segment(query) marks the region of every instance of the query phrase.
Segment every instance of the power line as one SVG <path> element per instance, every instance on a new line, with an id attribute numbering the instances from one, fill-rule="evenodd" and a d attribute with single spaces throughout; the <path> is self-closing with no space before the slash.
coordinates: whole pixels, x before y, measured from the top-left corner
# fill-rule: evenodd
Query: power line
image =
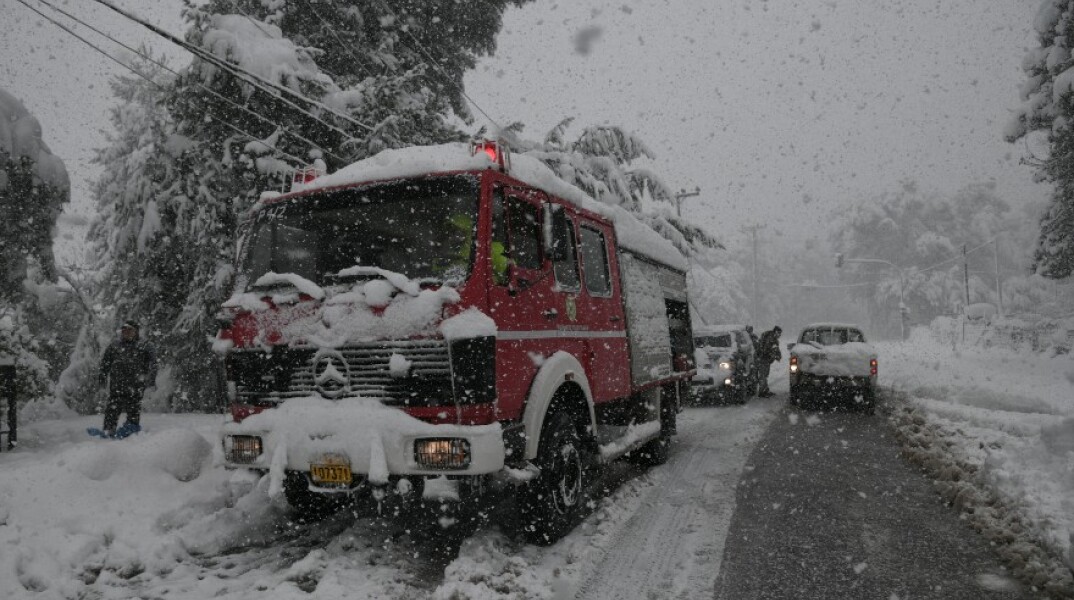
<path id="1" fill-rule="evenodd" d="M 794 287 L 812 289 L 834 289 L 845 288 L 862 287 L 880 284 L 895 280 L 888 279 L 850 284 L 831 284 L 833 285 L 821 284 L 791 283 L 786 283 L 780 284 L 786 287 Z"/>
<path id="2" fill-rule="evenodd" d="M 500 130 L 504 128 L 494 119 L 466 93 L 462 86 L 455 82 L 453 78 L 448 74 L 420 43 L 414 35 L 410 32 L 409 27 L 401 24 L 400 28 L 414 43 L 418 47 L 417 51 L 428 59 L 428 64 L 443 75 L 447 82 L 451 85 L 484 116 L 494 125 Z M 402 19 L 396 14 L 386 2 L 379 0 L 382 7 L 392 15 L 396 21 L 402 23 Z"/>
<path id="3" fill-rule="evenodd" d="M 312 0 L 306 0 L 306 3 L 311 13 L 324 25 L 339 44 L 342 49 L 358 63 L 363 61 L 358 55 L 351 51 L 347 44 L 341 38 L 332 26 L 329 21 L 322 16 L 316 9 Z M 388 67 L 386 62 L 378 57 L 378 59 L 384 67 Z"/>
<path id="4" fill-rule="evenodd" d="M 168 91 L 165 87 L 146 75 L 103 50 L 66 26 L 32 6 L 25 0 L 14 0 L 71 35 L 107 58 L 163 91 Z M 212 116 L 208 115 L 212 119 L 240 134 L 256 140 L 257 137 L 231 124 Z M 302 159 L 276 148 L 275 151 L 304 164 Z"/>
<path id="5" fill-rule="evenodd" d="M 270 94 L 276 95 L 264 87 L 267 86 L 308 103 L 370 132 L 376 132 L 375 128 L 337 111 L 290 88 L 264 78 L 247 70 L 242 67 L 226 61 L 196 46 L 185 41 L 131 13 L 118 7 L 109 0 L 93 0 L 93 1 L 142 26 L 193 54 L 197 57 L 241 79 L 245 76 L 247 83 Z M 309 115 L 314 119 L 326 126 L 349 137 L 353 137 L 347 132 L 316 117 L 290 100 L 277 95 L 279 100 Z"/>
<path id="6" fill-rule="evenodd" d="M 237 109 L 279 129 L 284 133 L 308 144 L 343 162 L 347 162 L 347 160 L 323 148 L 321 144 L 315 142 L 282 126 L 278 123 L 260 114 L 245 106 L 241 105 L 194 79 L 194 84 L 215 97 Z M 130 46 L 107 33 L 45 0 L 36 0 L 40 3 L 93 31 L 131 52 L 177 76 L 180 74 L 163 62 L 155 59 L 150 55 Z"/>
<path id="7" fill-rule="evenodd" d="M 964 256 L 955 256 L 955 257 L 945 260 L 925 268 L 917 270 L 919 272 L 925 272 L 941 266 L 961 260 Z M 985 242 L 968 250 L 963 254 L 969 254 L 990 244 L 1000 236 L 997 234 Z"/>

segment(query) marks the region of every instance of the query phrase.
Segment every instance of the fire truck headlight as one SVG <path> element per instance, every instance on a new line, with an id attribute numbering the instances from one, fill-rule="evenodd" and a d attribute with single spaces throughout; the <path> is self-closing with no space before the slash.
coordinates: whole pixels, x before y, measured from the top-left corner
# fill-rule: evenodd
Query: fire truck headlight
<path id="1" fill-rule="evenodd" d="M 471 462 L 470 442 L 462 438 L 423 438 L 415 441 L 414 457 L 418 465 L 422 467 L 436 469 L 463 469 L 469 466 Z"/>
<path id="2" fill-rule="evenodd" d="M 226 435 L 223 440 L 225 456 L 228 462 L 243 464 L 249 464 L 254 462 L 263 452 L 262 440 L 260 436 L 244 435 Z"/>

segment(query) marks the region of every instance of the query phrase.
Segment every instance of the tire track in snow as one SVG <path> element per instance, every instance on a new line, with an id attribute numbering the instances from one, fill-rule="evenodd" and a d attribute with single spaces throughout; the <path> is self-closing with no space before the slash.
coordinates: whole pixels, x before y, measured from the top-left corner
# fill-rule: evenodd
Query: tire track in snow
<path id="1" fill-rule="evenodd" d="M 722 557 L 724 543 L 734 508 L 735 487 L 754 443 L 777 412 L 780 402 L 769 399 L 741 407 L 691 409 L 684 413 L 668 464 L 653 470 L 658 479 L 639 508 L 604 547 L 596 559 L 582 569 L 575 598 L 593 600 L 631 598 L 693 598 L 711 595 Z"/>

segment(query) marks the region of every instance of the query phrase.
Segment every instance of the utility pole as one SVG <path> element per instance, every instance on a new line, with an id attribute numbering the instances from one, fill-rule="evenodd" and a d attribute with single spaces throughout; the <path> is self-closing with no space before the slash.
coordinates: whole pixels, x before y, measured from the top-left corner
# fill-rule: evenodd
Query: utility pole
<path id="1" fill-rule="evenodd" d="M 967 246 L 964 242 L 962 250 L 964 263 L 964 273 L 965 301 L 962 316 L 962 342 L 965 343 L 966 335 L 966 330 L 967 310 L 969 303 L 968 269 Z"/>
<path id="2" fill-rule="evenodd" d="M 765 226 L 756 224 L 745 228 L 752 234 L 753 266 L 753 301 L 751 304 L 751 319 L 754 326 L 759 326 L 759 285 L 758 248 L 758 230 Z"/>
<path id="3" fill-rule="evenodd" d="M 969 306 L 970 300 L 968 278 L 968 268 L 967 245 L 963 244 L 962 250 L 964 262 L 964 277 L 965 299 L 965 306 Z M 964 310 L 965 313 L 965 307 Z"/>
<path id="4" fill-rule="evenodd" d="M 999 267 L 998 254 L 998 236 L 994 241 L 994 254 L 995 276 L 995 281 L 999 315 L 1003 317 L 1004 313 L 1002 291 Z"/>
<path id="5" fill-rule="evenodd" d="M 684 189 L 681 189 L 680 192 L 673 196 L 676 202 L 676 209 L 677 215 L 680 219 L 682 216 L 681 210 L 682 200 L 689 197 L 700 196 L 700 189 L 698 185 L 692 192 L 688 192 Z"/>

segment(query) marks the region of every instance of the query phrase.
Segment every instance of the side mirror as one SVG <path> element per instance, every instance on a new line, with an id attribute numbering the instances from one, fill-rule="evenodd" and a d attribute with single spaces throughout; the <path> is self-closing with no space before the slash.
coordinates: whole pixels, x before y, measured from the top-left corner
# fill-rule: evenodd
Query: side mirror
<path id="1" fill-rule="evenodd" d="M 550 203 L 546 203 L 543 213 L 545 252 L 546 256 L 554 262 L 562 261 L 567 258 L 569 240 L 567 236 L 569 224 L 566 213 L 563 207 Z"/>

